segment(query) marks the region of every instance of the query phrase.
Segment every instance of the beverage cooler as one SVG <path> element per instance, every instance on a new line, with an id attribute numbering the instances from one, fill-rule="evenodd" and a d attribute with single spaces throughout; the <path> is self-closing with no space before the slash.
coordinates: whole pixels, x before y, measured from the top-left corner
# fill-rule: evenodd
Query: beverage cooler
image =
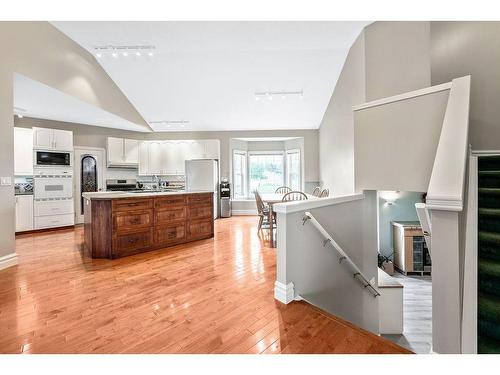
<path id="1" fill-rule="evenodd" d="M 220 187 L 220 204 L 221 212 L 220 217 L 225 218 L 231 217 L 231 201 L 230 184 L 226 179 L 221 182 Z"/>

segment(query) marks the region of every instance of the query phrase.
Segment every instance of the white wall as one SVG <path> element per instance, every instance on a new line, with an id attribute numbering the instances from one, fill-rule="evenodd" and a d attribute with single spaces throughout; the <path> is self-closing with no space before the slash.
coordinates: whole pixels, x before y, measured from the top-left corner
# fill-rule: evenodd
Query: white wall
<path id="1" fill-rule="evenodd" d="M 447 103 L 449 90 L 439 92 L 381 105 L 355 111 L 354 116 L 355 152 L 355 191 L 374 190 L 427 191 L 442 127 L 444 115 Z"/>

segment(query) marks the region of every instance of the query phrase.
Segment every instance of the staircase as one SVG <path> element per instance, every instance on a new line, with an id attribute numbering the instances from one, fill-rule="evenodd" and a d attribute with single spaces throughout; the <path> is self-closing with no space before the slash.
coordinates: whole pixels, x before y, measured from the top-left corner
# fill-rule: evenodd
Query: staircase
<path id="1" fill-rule="evenodd" d="M 478 158 L 478 280 L 478 353 L 500 353 L 500 156 L 486 156 Z"/>

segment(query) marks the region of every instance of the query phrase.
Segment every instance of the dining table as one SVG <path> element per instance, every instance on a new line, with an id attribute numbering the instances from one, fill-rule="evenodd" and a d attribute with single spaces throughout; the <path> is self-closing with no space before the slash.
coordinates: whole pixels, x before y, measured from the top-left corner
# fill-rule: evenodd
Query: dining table
<path id="1" fill-rule="evenodd" d="M 275 247 L 274 243 L 273 222 L 273 205 L 277 203 L 283 203 L 283 198 L 286 193 L 262 193 L 260 195 L 263 203 L 268 205 L 269 209 L 268 215 L 268 219 L 270 224 L 269 227 L 270 227 L 269 236 L 270 247 Z M 308 200 L 313 199 L 318 199 L 318 197 L 308 194 L 307 193 Z"/>

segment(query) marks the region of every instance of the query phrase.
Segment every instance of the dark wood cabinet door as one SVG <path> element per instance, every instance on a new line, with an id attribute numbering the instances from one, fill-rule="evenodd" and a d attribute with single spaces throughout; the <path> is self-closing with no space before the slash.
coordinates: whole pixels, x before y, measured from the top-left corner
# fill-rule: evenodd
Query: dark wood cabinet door
<path id="1" fill-rule="evenodd" d="M 116 258 L 136 253 L 148 248 L 153 245 L 153 234 L 151 229 L 139 232 L 128 233 L 119 235 L 115 235 L 113 242 L 113 258 Z"/>
<path id="2" fill-rule="evenodd" d="M 155 241 L 155 245 L 167 245 L 184 242 L 186 238 L 186 226 L 184 222 L 175 225 L 161 226 L 155 227 L 155 235 L 154 239 Z"/>
<path id="3" fill-rule="evenodd" d="M 189 219 L 192 220 L 203 219 L 208 218 L 212 218 L 213 214 L 213 207 L 210 205 L 201 205 L 199 206 L 190 206 L 189 209 Z"/>
<path id="4" fill-rule="evenodd" d="M 188 227 L 188 239 L 198 239 L 209 238 L 213 236 L 213 227 L 214 223 L 212 218 L 208 219 L 198 220 L 193 220 L 189 222 Z"/>
<path id="5" fill-rule="evenodd" d="M 113 214 L 113 226 L 114 230 L 121 232 L 130 230 L 134 230 L 142 228 L 148 228 L 153 226 L 153 214 L 152 210 L 143 210 L 141 211 L 119 212 Z"/>
<path id="6" fill-rule="evenodd" d="M 186 207 L 177 207 L 175 208 L 167 209 L 155 210 L 155 225 L 161 225 L 176 221 L 185 221 L 186 217 Z"/>
<path id="7" fill-rule="evenodd" d="M 194 194 L 188 195 L 188 204 L 191 205 L 201 204 L 206 205 L 212 205 L 213 203 L 213 193 L 202 193 L 198 194 Z"/>

